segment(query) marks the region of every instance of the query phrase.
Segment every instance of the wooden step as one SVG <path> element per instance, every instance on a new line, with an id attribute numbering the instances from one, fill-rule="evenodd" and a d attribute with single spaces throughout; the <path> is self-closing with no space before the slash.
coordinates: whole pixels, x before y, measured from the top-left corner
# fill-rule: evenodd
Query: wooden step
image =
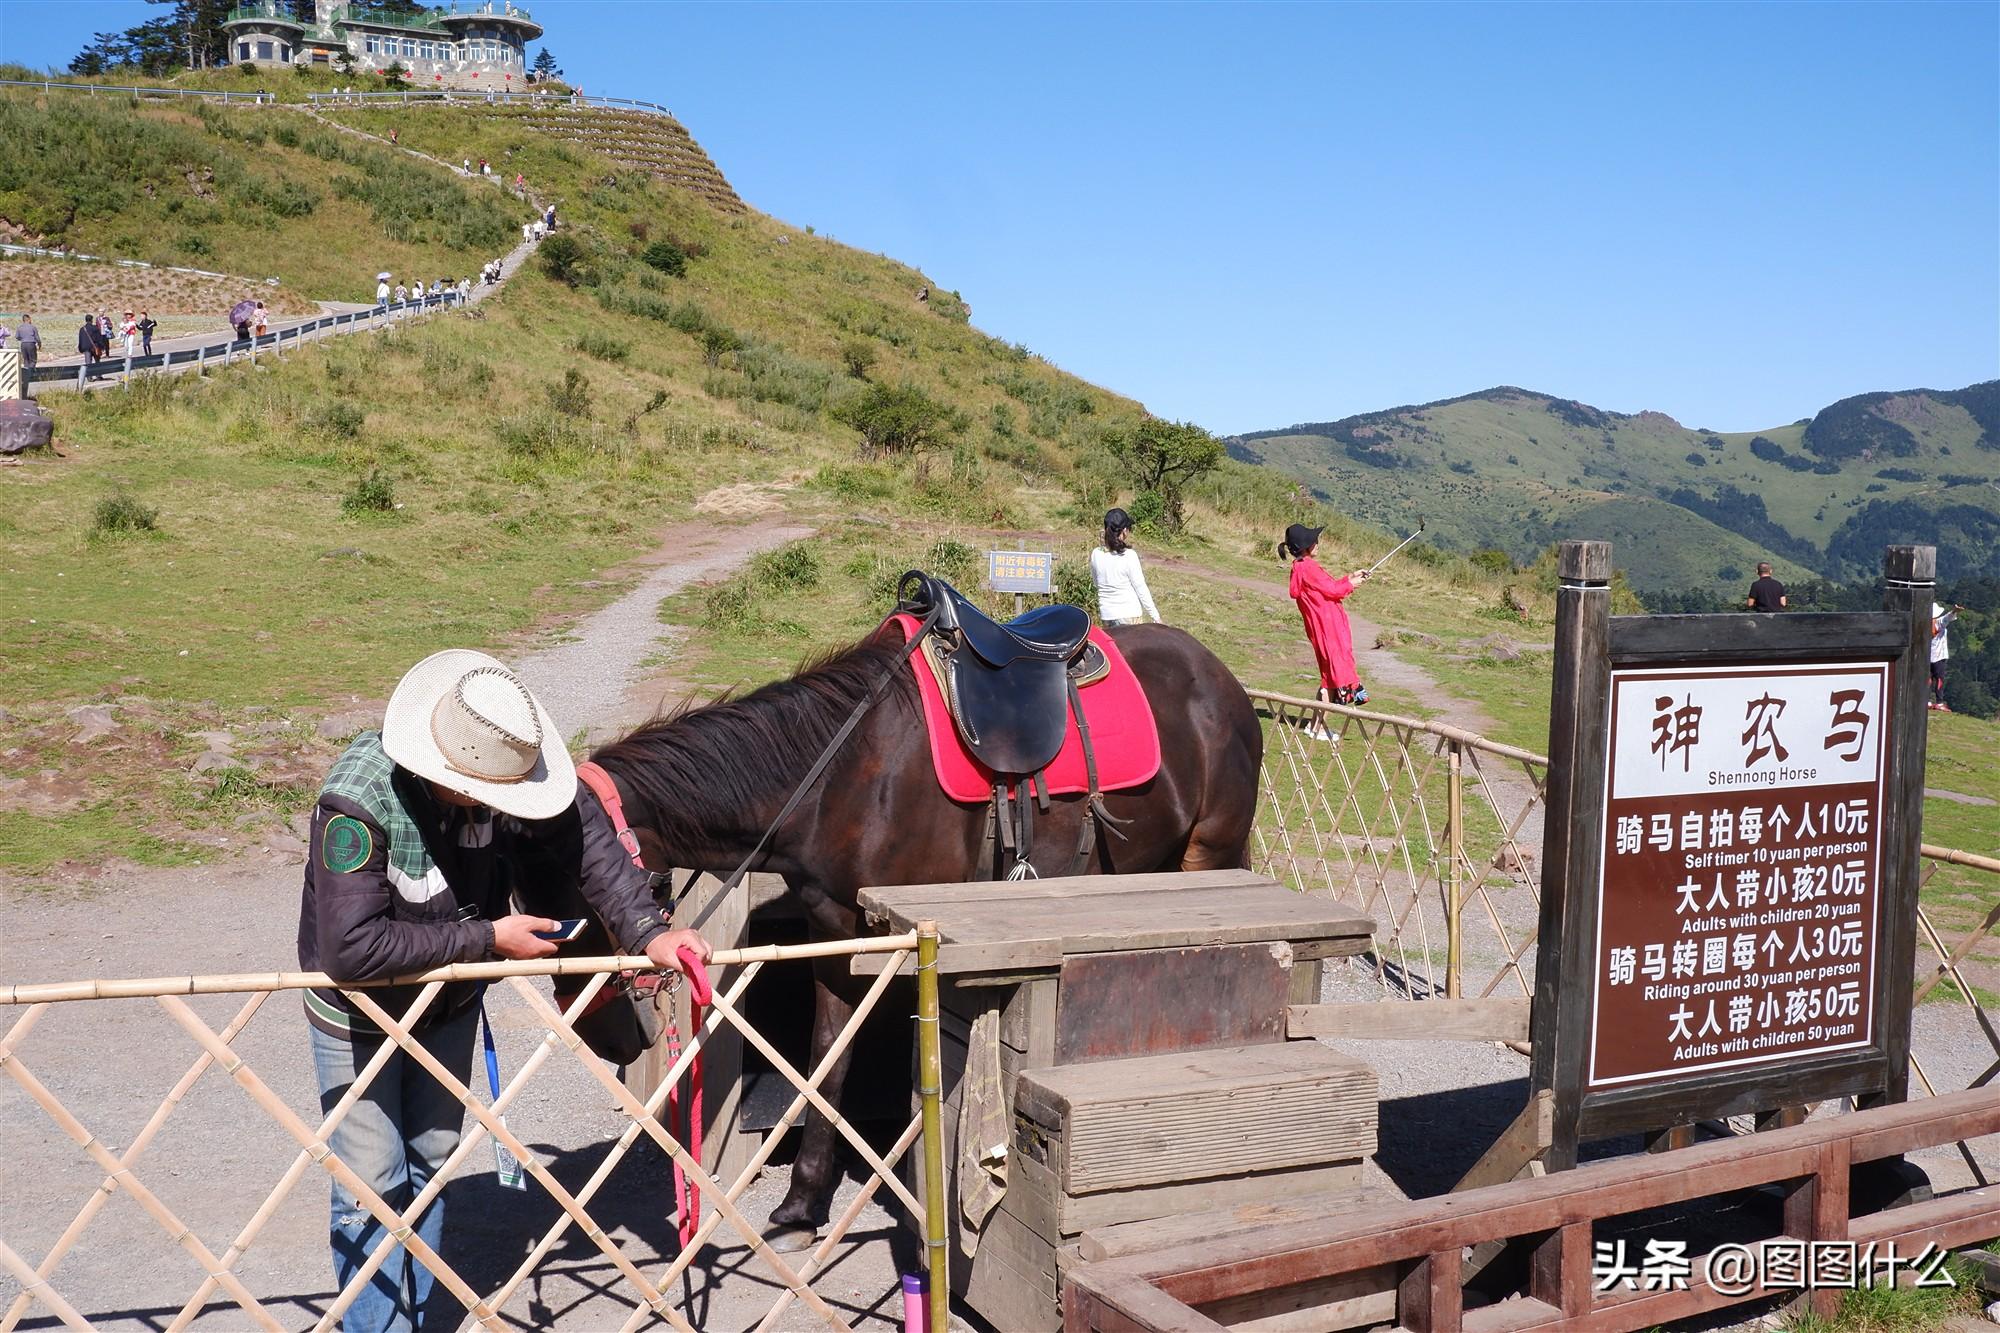
<path id="1" fill-rule="evenodd" d="M 1015 1087 L 1016 1152 L 1047 1167 L 1063 1194 L 1079 1195 L 1357 1161 L 1376 1150 L 1377 1085 L 1372 1069 L 1314 1042 L 1283 1042 L 1026 1070 Z"/>

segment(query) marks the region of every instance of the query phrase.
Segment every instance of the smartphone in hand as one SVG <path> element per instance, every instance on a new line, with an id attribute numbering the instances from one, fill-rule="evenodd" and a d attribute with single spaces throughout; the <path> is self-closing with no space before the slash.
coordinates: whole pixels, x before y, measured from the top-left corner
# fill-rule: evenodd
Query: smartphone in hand
<path id="1" fill-rule="evenodd" d="M 586 918 L 558 920 L 556 930 L 533 932 L 534 936 L 539 939 L 560 943 L 572 941 L 580 935 L 587 923 Z"/>

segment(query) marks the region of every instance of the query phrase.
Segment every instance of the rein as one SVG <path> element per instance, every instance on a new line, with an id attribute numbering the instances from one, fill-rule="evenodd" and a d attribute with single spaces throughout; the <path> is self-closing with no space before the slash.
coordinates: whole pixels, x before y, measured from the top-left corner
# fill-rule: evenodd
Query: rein
<path id="1" fill-rule="evenodd" d="M 937 620 L 940 608 L 934 606 L 911 634 L 889 669 L 874 684 L 832 738 L 752 850 L 723 882 L 722 886 L 692 922 L 692 928 L 698 929 L 715 913 L 742 882 L 774 836 L 821 778 L 839 750 L 921 644 Z M 676 910 L 689 893 L 701 871 L 692 871 L 673 903 Z"/>

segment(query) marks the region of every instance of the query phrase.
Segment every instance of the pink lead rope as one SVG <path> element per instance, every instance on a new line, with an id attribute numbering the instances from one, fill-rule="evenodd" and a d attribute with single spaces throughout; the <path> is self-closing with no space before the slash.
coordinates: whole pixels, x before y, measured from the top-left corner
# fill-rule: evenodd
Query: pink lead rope
<path id="1" fill-rule="evenodd" d="M 611 819 L 616 836 L 636 868 L 645 871 L 636 835 L 626 820 L 622 800 L 610 775 L 599 765 L 587 761 L 576 766 L 577 778 L 592 790 Z M 672 1166 L 680 1245 L 684 1248 L 691 1243 L 699 1227 L 700 1190 L 676 1158 Z M 684 1140 L 689 1156 L 698 1164 L 702 1154 L 703 1091 L 703 1060 L 698 1050 L 690 1062 Z M 690 1030 L 698 1035 L 712 997 L 712 986 L 701 957 L 684 945 L 677 954 L 689 982 Z M 669 1065 L 677 1061 L 683 1046 L 670 1005 L 664 1022 Z M 678 1084 L 669 1089 L 665 1108 L 668 1130 L 672 1133 L 681 1102 Z"/>

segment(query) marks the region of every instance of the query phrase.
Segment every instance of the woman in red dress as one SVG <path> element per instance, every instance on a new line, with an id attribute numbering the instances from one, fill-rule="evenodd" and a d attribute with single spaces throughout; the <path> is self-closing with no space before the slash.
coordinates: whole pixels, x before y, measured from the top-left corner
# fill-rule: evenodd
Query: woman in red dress
<path id="1" fill-rule="evenodd" d="M 1368 697 L 1355 665 L 1350 624 L 1341 603 L 1371 574 L 1365 568 L 1335 579 L 1313 558 L 1322 529 L 1293 523 L 1279 546 L 1280 557 L 1293 559 L 1288 593 L 1299 605 L 1308 639 L 1312 646 L 1321 673 L 1320 699 L 1347 705 L 1365 704 Z"/>

